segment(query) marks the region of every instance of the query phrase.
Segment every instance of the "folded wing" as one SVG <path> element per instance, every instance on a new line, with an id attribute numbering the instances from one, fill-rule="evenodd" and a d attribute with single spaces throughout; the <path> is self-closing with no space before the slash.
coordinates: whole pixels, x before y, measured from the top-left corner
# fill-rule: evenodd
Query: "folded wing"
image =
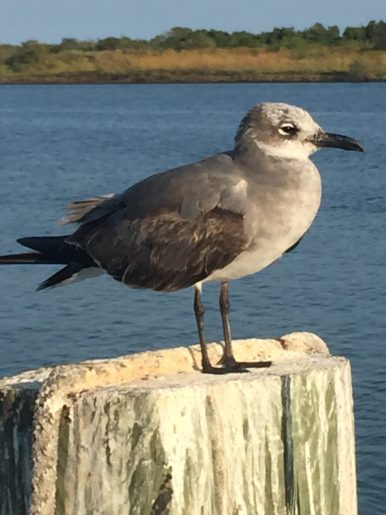
<path id="1" fill-rule="evenodd" d="M 239 175 L 227 173 L 235 168 L 232 160 L 226 153 L 206 160 L 204 168 L 200 163 L 155 175 L 137 184 L 122 194 L 106 200 L 78 219 L 82 222 L 79 228 L 67 241 L 85 250 L 99 266 L 116 279 L 130 286 L 163 291 L 171 291 L 190 286 L 206 278 L 215 270 L 225 267 L 239 255 L 248 245 L 244 225 L 243 203 L 246 196 L 245 182 Z"/>

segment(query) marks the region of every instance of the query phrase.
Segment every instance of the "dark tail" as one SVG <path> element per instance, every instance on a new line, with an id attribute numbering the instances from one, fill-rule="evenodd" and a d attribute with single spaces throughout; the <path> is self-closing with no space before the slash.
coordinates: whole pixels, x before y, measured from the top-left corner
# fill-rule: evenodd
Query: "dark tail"
<path id="1" fill-rule="evenodd" d="M 27 253 L 13 254 L 0 256 L 0 265 L 29 264 L 57 264 L 57 262 L 52 259 L 47 257 L 42 254 L 35 252 L 31 252 Z"/>
<path id="2" fill-rule="evenodd" d="M 98 268 L 96 264 L 87 252 L 73 245 L 66 243 L 67 236 L 58 236 L 56 237 L 32 237 L 17 239 L 18 243 L 33 250 L 33 252 L 6 255 L 0 256 L 0 265 L 19 264 L 63 264 L 68 266 L 66 266 L 39 285 L 38 290 L 61 285 L 76 280 L 76 275 L 84 269 L 89 269 L 94 267 Z"/>

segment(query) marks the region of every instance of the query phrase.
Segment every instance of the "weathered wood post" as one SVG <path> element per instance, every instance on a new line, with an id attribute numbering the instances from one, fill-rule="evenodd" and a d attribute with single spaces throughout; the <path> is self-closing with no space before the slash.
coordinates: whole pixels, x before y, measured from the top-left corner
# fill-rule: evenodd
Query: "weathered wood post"
<path id="1" fill-rule="evenodd" d="M 277 340 L 247 340 L 235 342 L 235 356 L 242 360 L 273 359 L 275 365 L 269 369 L 257 369 L 248 374 L 217 376 L 204 375 L 198 372 L 199 352 L 196 347 L 147 352 L 114 360 L 89 362 L 26 373 L 0 381 L 0 515 L 69 515 L 148 515 L 152 514 L 187 515 L 285 515 L 289 514 L 322 515 L 356 515 L 357 508 L 353 413 L 350 366 L 346 359 L 330 356 L 324 343 L 316 336 L 309 333 L 296 333 Z M 214 344 L 209 347 L 213 363 L 221 354 L 221 345 Z"/>

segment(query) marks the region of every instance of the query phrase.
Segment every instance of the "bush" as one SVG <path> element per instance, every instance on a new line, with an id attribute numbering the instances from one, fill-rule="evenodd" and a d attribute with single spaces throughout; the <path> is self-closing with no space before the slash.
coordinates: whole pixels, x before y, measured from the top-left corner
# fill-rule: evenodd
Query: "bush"
<path id="1" fill-rule="evenodd" d="M 32 40 L 31 41 L 27 41 L 21 44 L 21 46 L 15 48 L 15 51 L 5 60 L 5 64 L 10 67 L 13 71 L 17 72 L 23 70 L 25 67 L 36 64 L 41 58 L 43 56 L 48 54 L 50 50 L 50 45 L 40 43 L 36 41 Z"/>

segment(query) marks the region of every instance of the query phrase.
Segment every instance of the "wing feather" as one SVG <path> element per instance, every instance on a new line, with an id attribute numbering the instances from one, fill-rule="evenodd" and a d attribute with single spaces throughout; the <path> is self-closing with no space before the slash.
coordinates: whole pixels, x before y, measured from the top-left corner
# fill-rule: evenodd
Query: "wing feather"
<path id="1" fill-rule="evenodd" d="M 165 291 L 171 291 L 190 286 L 206 278 L 215 270 L 223 268 L 235 259 L 247 246 L 244 225 L 244 211 L 247 194 L 247 182 L 235 164 L 230 153 L 223 153 L 203 161 L 154 175 L 134 185 L 123 193 L 100 202 L 100 198 L 89 200 L 74 206 L 71 221 L 81 222 L 80 228 L 66 241 L 82 248 L 110 275 L 130 286 Z"/>
<path id="2" fill-rule="evenodd" d="M 131 287 L 148 288 L 159 291 L 172 291 L 191 286 L 207 277 L 215 270 L 223 268 L 236 258 L 246 247 L 247 239 L 244 233 L 243 215 L 217 208 L 194 220 L 186 220 L 176 213 L 165 213 L 130 221 L 124 219 L 120 221 L 107 219 L 102 223 L 88 224 L 87 230 L 80 228 L 77 234 L 75 243 L 80 244 L 107 273 Z"/>

